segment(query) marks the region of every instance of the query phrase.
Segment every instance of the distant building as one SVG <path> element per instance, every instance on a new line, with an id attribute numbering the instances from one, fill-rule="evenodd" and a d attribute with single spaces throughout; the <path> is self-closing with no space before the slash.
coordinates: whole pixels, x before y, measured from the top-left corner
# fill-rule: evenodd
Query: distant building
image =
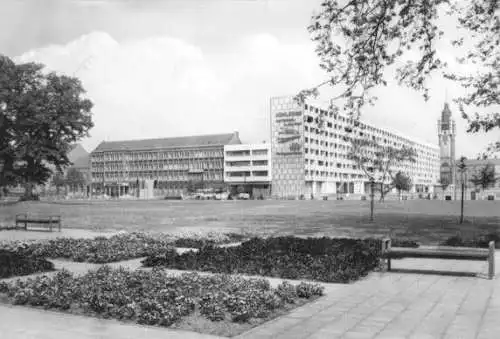
<path id="1" fill-rule="evenodd" d="M 464 184 L 464 198 L 467 200 L 488 199 L 500 199 L 500 159 L 491 159 L 469 160 L 465 161 L 466 168 L 463 174 L 458 169 L 459 160 L 455 150 L 456 138 L 456 131 L 455 122 L 448 104 L 445 103 L 444 108 L 441 114 L 441 118 L 438 122 L 438 132 L 440 151 L 440 182 L 449 185 L 441 185 L 444 190 L 441 194 L 447 199 L 461 199 L 461 189 L 462 181 Z M 472 176 L 488 165 L 489 165 L 498 181 L 484 190 L 471 182 Z"/>
<path id="2" fill-rule="evenodd" d="M 195 136 L 155 139 L 101 142 L 95 150 L 91 153 L 90 160 L 92 183 L 92 193 L 97 194 L 105 193 L 112 196 L 132 195 L 141 197 L 142 191 L 153 181 L 154 193 L 161 196 L 171 195 L 178 196 L 185 194 L 191 187 L 202 188 L 219 188 L 224 187 L 224 145 L 241 144 L 238 132 L 228 134 L 204 135 Z M 147 197 L 152 197 L 148 192 Z"/>
<path id="3" fill-rule="evenodd" d="M 441 114 L 441 118 L 438 122 L 438 133 L 440 152 L 440 183 L 448 182 L 452 188 L 456 182 L 456 156 L 455 152 L 456 132 L 456 127 L 455 122 L 452 118 L 452 114 L 448 104 L 446 102 L 444 108 Z"/>
<path id="4" fill-rule="evenodd" d="M 350 145 L 344 138 L 346 134 L 345 130 L 350 118 L 310 104 L 299 105 L 291 96 L 270 98 L 271 124 L 272 172 L 272 196 L 279 198 L 317 197 L 340 193 L 353 194 L 369 194 L 369 181 L 364 173 L 348 156 Z M 364 134 L 382 144 L 400 147 L 404 145 L 417 149 L 417 159 L 415 163 L 407 162 L 394 169 L 403 171 L 413 179 L 412 193 L 431 193 L 439 178 L 440 161 L 439 146 L 427 143 L 419 142 L 414 139 L 364 122 L 360 122 Z"/>
<path id="5" fill-rule="evenodd" d="M 254 198 L 265 197 L 269 197 L 271 190 L 271 149 L 270 144 L 266 143 L 260 144 L 252 144 L 230 145 L 224 146 L 224 180 L 230 187 L 233 193 L 240 188 L 246 193 L 251 194 Z"/>

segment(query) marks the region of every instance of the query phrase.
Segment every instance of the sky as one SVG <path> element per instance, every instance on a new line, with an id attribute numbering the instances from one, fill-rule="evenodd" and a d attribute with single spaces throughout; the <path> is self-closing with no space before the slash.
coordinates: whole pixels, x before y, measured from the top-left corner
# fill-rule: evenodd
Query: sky
<path id="1" fill-rule="evenodd" d="M 102 141 L 180 136 L 187 135 L 239 132 L 241 140 L 246 143 L 269 141 L 269 101 L 272 96 L 291 95 L 324 81 L 327 77 L 321 70 L 306 28 L 314 11 L 320 10 L 320 0 L 29 0 L 0 0 L 2 11 L 0 26 L 0 52 L 20 62 L 34 61 L 43 63 L 50 69 L 79 77 L 94 104 L 93 115 L 95 126 L 82 144 L 90 152 Z M 361 118 L 376 125 L 437 145 L 437 122 L 446 99 L 460 94 L 461 88 L 437 76 L 430 80 L 431 98 L 427 103 L 420 94 L 389 81 L 389 86 L 377 90 L 378 100 L 375 106 L 366 107 Z M 450 105 L 457 123 L 457 156 L 475 157 L 490 142 L 498 139 L 498 135 L 473 135 L 465 133 L 465 123 L 459 116 L 457 107 Z M 442 56 L 453 64 L 454 56 L 444 44 L 441 49 Z M 328 100 L 328 90 L 323 90 L 320 100 Z"/>

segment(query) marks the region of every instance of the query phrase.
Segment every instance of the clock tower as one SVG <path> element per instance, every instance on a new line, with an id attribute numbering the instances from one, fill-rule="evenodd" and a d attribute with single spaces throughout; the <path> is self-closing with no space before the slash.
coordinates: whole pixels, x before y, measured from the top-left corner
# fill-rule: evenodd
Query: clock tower
<path id="1" fill-rule="evenodd" d="M 441 118 L 438 122 L 438 132 L 440 151 L 440 175 L 441 183 L 445 181 L 451 186 L 455 184 L 456 178 L 455 149 L 456 127 L 455 122 L 452 118 L 452 114 L 448 104 L 446 102 L 441 113 Z"/>

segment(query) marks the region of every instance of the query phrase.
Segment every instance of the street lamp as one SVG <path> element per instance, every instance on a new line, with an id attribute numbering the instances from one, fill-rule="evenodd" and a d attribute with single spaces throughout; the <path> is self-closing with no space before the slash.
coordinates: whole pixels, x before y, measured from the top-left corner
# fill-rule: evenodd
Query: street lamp
<path id="1" fill-rule="evenodd" d="M 374 171 L 374 167 L 370 167 L 367 169 L 371 174 L 369 178 L 370 184 L 370 222 L 373 222 L 374 220 L 373 216 L 374 212 L 374 196 L 375 180 L 373 175 Z"/>

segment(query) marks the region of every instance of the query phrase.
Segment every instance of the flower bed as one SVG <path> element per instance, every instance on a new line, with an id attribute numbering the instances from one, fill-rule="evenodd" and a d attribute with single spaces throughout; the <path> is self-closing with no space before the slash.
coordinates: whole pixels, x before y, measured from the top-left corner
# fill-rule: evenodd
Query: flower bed
<path id="1" fill-rule="evenodd" d="M 190 248 L 196 248 L 198 249 L 208 245 L 216 245 L 233 243 L 240 242 L 248 238 L 244 235 L 236 233 L 228 233 L 216 236 L 209 233 L 204 236 L 199 236 L 187 234 L 183 234 L 181 238 L 176 239 L 172 242 L 175 247 Z"/>
<path id="2" fill-rule="evenodd" d="M 8 278 L 14 276 L 19 276 L 32 274 L 34 273 L 50 271 L 54 270 L 54 265 L 50 262 L 42 258 L 25 256 L 17 253 L 5 250 L 0 250 L 0 278 Z"/>
<path id="3" fill-rule="evenodd" d="M 493 233 L 488 234 L 484 234 L 476 237 L 466 238 L 461 237 L 463 236 L 457 235 L 449 238 L 440 244 L 444 246 L 463 247 L 484 248 L 489 248 L 489 241 L 495 241 L 495 247 L 500 250 L 500 235 Z"/>
<path id="4" fill-rule="evenodd" d="M 179 254 L 174 250 L 169 250 L 150 255 L 141 262 L 147 267 L 160 266 L 184 270 L 194 270 L 233 274 L 237 273 L 294 279 L 303 279 L 327 282 L 337 282 L 346 283 L 358 280 L 380 265 L 381 240 L 371 239 L 358 240 L 352 239 L 310 238 L 306 239 L 293 237 L 278 237 L 265 239 L 254 238 L 238 246 L 226 248 L 207 246 L 196 252 L 191 251 Z"/>
<path id="5" fill-rule="evenodd" d="M 84 239 L 62 238 L 41 241 L 21 242 L 12 242 L 1 244 L 0 247 L 27 256 L 34 255 L 49 258 L 66 258 L 77 262 L 106 263 L 121 261 L 135 258 L 144 257 L 151 254 L 169 250 L 172 246 L 201 248 L 207 244 L 215 245 L 221 243 L 228 243 L 240 240 L 242 236 L 237 234 L 216 234 L 212 233 L 202 234 L 193 234 L 191 238 L 186 238 L 187 234 L 181 235 L 163 235 L 139 233 L 126 233 L 112 236 L 108 238 L 104 237 L 97 237 L 93 239 Z"/>
<path id="6" fill-rule="evenodd" d="M 323 288 L 319 285 L 304 283 L 294 286 L 284 282 L 274 290 L 266 279 L 246 279 L 222 275 L 204 276 L 193 273 L 174 277 L 162 270 L 142 271 L 131 271 L 123 269 L 113 269 L 106 265 L 79 277 L 63 270 L 52 277 L 44 276 L 7 284 L 0 284 L 0 296 L 11 303 L 21 305 L 40 306 L 47 309 L 64 310 L 70 312 L 131 321 L 142 324 L 168 326 L 178 323 L 185 317 L 196 316 L 215 321 L 220 321 L 242 323 L 257 319 L 266 320 L 282 310 L 315 298 L 323 294 Z"/>
<path id="7" fill-rule="evenodd" d="M 171 243 L 162 239 L 139 233 L 115 235 L 109 238 L 103 237 L 97 237 L 93 239 L 84 239 L 60 238 L 18 245 L 17 248 L 10 246 L 17 252 L 26 255 L 34 255 L 49 258 L 66 258 L 78 262 L 103 263 L 107 263 L 126 260 L 145 256 L 151 253 L 171 248 Z"/>

